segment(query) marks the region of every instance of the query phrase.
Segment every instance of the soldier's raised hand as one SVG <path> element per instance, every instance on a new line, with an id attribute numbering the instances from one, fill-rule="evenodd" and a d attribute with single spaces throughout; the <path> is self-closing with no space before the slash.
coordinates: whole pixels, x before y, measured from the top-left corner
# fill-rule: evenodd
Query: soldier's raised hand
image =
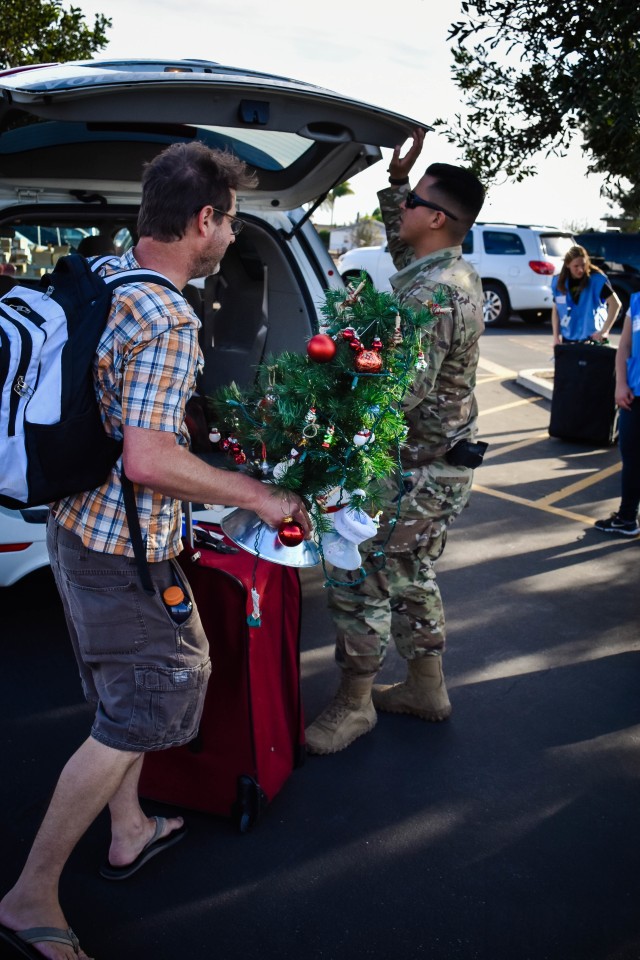
<path id="1" fill-rule="evenodd" d="M 416 128 L 413 132 L 411 145 L 403 157 L 399 156 L 403 145 L 396 145 L 388 169 L 390 177 L 394 179 L 402 179 L 408 176 L 414 164 L 421 152 L 426 131 L 422 128 Z"/>

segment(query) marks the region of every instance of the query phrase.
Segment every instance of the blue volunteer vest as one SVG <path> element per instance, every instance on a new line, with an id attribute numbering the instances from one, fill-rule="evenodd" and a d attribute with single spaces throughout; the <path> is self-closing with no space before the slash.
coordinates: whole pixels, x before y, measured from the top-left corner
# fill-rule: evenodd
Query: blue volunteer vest
<path id="1" fill-rule="evenodd" d="M 592 334 L 602 329 L 607 316 L 607 304 L 602 302 L 601 295 L 603 288 L 608 282 L 607 277 L 601 273 L 593 272 L 590 276 L 588 284 L 582 291 L 576 305 L 567 287 L 567 292 L 563 294 L 558 291 L 558 276 L 552 277 L 552 292 L 560 323 L 560 332 L 563 338 L 570 340 L 585 340 Z"/>
<path id="2" fill-rule="evenodd" d="M 632 329 L 631 354 L 627 362 L 627 381 L 630 388 L 636 397 L 640 397 L 640 292 L 633 294 L 630 299 L 629 310 L 631 318 Z"/>

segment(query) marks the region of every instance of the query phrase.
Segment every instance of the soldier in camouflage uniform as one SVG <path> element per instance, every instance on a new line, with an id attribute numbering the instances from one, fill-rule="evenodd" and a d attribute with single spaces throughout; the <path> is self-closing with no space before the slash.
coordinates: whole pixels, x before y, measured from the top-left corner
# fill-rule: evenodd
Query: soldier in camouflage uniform
<path id="1" fill-rule="evenodd" d="M 306 731 L 307 747 L 311 753 L 326 754 L 340 750 L 376 725 L 376 709 L 413 714 L 430 721 L 446 720 L 451 711 L 440 660 L 445 644 L 445 615 L 433 565 L 444 549 L 448 527 L 469 501 L 474 467 L 481 460 L 480 445 L 472 443 L 476 430 L 477 406 L 474 394 L 480 335 L 484 329 L 481 282 L 475 270 L 462 259 L 460 245 L 479 213 L 485 195 L 481 184 L 470 171 L 444 164 L 432 164 L 411 193 L 408 174 L 421 151 L 425 131 L 416 130 L 405 158 L 396 147 L 389 168 L 391 186 L 378 194 L 391 253 L 398 271 L 390 280 L 400 300 L 416 311 L 428 305 L 437 318 L 425 340 L 426 368 L 419 371 L 403 405 L 409 429 L 402 455 L 405 487 L 397 520 L 398 482 L 395 478 L 385 483 L 386 510 L 377 536 L 361 547 L 367 577 L 355 587 L 331 587 L 329 602 L 337 629 L 336 660 L 343 673 L 336 697 Z M 409 667 L 405 682 L 389 686 L 373 686 L 391 635 Z M 362 574 L 355 572 L 345 576 L 356 582 Z M 381 562 L 380 548 L 384 543 L 385 563 Z"/>

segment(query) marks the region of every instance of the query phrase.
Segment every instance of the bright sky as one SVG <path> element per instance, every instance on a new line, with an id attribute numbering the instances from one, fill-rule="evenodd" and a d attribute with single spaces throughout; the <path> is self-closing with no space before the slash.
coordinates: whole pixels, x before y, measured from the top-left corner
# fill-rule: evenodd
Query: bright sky
<path id="1" fill-rule="evenodd" d="M 461 110 L 460 95 L 450 76 L 451 54 L 447 36 L 449 24 L 460 17 L 460 0 L 389 0 L 381 6 L 369 0 L 322 0 L 321 4 L 299 0 L 240 0 L 107 0 L 73 0 L 91 22 L 96 11 L 112 18 L 109 46 L 99 55 L 115 58 L 154 57 L 207 59 L 235 67 L 248 67 L 317 84 L 339 93 L 398 112 L 427 125 L 437 117 L 452 117 Z M 540 158 L 538 175 L 519 184 L 507 183 L 492 188 L 481 215 L 486 220 L 582 227 L 595 226 L 610 210 L 600 195 L 601 178 L 586 175 L 586 165 L 577 146 L 567 158 Z M 350 181 L 356 195 L 335 201 L 334 223 L 349 222 L 359 215 L 369 215 L 377 205 L 376 190 L 386 184 L 387 150 L 382 162 Z M 420 165 L 434 161 L 461 162 L 461 158 L 440 134 L 432 133 L 426 138 Z"/>

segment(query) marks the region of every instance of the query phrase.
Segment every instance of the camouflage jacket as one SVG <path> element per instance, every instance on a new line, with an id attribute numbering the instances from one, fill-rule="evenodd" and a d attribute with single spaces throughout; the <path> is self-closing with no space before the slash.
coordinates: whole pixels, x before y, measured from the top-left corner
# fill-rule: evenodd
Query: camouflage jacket
<path id="1" fill-rule="evenodd" d="M 474 392 L 479 351 L 479 338 L 484 329 L 481 282 L 473 267 L 463 259 L 460 245 L 444 249 L 415 260 L 412 250 L 399 239 L 400 207 L 409 187 L 383 189 L 378 194 L 382 215 L 386 227 L 390 253 L 398 272 L 391 277 L 391 285 L 401 302 L 415 311 L 428 306 L 436 293 L 439 301 L 444 297 L 444 304 L 425 340 L 426 369 L 418 371 L 410 392 L 406 395 L 403 406 L 409 430 L 402 457 L 403 463 L 408 466 L 425 463 L 441 457 L 461 440 L 472 438 L 476 431 L 477 407 Z"/>

